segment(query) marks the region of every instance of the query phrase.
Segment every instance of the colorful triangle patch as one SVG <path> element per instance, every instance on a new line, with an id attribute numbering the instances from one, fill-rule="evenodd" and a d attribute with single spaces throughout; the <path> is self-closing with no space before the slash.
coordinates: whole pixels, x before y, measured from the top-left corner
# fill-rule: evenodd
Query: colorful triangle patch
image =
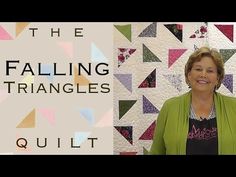
<path id="1" fill-rule="evenodd" d="M 157 23 L 155 22 L 151 24 L 142 31 L 138 36 L 139 37 L 156 37 Z"/>
<path id="2" fill-rule="evenodd" d="M 17 22 L 16 25 L 16 37 L 18 37 L 18 36 L 26 27 L 27 26 L 30 24 L 27 22 Z"/>
<path id="3" fill-rule="evenodd" d="M 114 75 L 120 82 L 125 88 L 131 92 L 132 92 L 132 74 L 114 74 Z"/>
<path id="4" fill-rule="evenodd" d="M 138 100 L 119 100 L 119 119 L 121 119 L 131 108 L 136 102 Z"/>
<path id="5" fill-rule="evenodd" d="M 234 35 L 232 34 L 234 34 L 233 30 L 234 32 L 234 25 L 216 25 L 215 23 L 215 26 L 229 39 L 232 43 L 233 41 Z"/>
<path id="6" fill-rule="evenodd" d="M 223 85 L 232 93 L 233 93 L 233 74 L 226 74 L 224 77 L 223 81 L 222 82 Z"/>
<path id="7" fill-rule="evenodd" d="M 183 30 L 183 25 L 179 24 L 166 24 L 168 25 L 163 25 L 179 40 L 181 42 L 182 42 Z"/>
<path id="8" fill-rule="evenodd" d="M 79 146 L 84 142 L 86 141 L 88 137 L 91 133 L 92 132 L 75 132 L 75 136 L 74 143 L 75 141 L 75 146 Z"/>
<path id="9" fill-rule="evenodd" d="M 143 44 L 143 62 L 161 62 L 161 60 L 149 49 Z"/>
<path id="10" fill-rule="evenodd" d="M 124 63 L 136 50 L 137 49 L 125 48 L 118 48 L 118 67 L 120 67 L 122 63 Z"/>
<path id="11" fill-rule="evenodd" d="M 182 85 L 181 74 L 176 74 L 178 75 L 163 75 L 171 84 L 172 85 L 176 88 L 179 92 L 182 91 Z"/>
<path id="12" fill-rule="evenodd" d="M 90 125 L 93 125 L 95 121 L 94 115 L 94 111 L 92 109 L 84 108 L 85 109 L 80 109 L 80 114 L 88 121 Z"/>
<path id="13" fill-rule="evenodd" d="M 66 55 L 70 57 L 70 59 L 73 59 L 73 56 L 74 50 L 72 42 L 58 42 L 58 45 L 62 48 Z"/>
<path id="14" fill-rule="evenodd" d="M 141 136 L 139 139 L 140 140 L 152 140 L 153 138 L 154 132 L 156 125 L 156 121 L 154 121 L 145 131 Z"/>
<path id="15" fill-rule="evenodd" d="M 83 74 L 78 75 L 78 70 L 76 66 L 74 66 L 74 83 L 75 85 L 78 84 L 81 86 L 85 86 L 89 84 L 90 82 L 86 77 L 82 75 Z"/>
<path id="16" fill-rule="evenodd" d="M 115 129 L 129 142 L 132 146 L 133 142 L 133 127 L 131 126 L 115 126 Z"/>
<path id="17" fill-rule="evenodd" d="M 53 66 L 52 65 L 42 64 L 41 70 L 43 74 L 44 73 L 47 74 L 45 73 L 49 74 L 47 73 L 51 74 L 46 76 L 49 81 L 52 82 L 53 82 L 54 77 L 53 74 Z"/>
<path id="18" fill-rule="evenodd" d="M 111 127 L 113 124 L 113 108 L 112 108 L 107 112 L 105 113 L 99 121 L 100 122 L 96 123 L 95 127 Z"/>
<path id="19" fill-rule="evenodd" d="M 219 51 L 223 58 L 224 62 L 224 63 L 230 59 L 228 58 L 230 58 L 236 53 L 236 49 L 220 49 Z"/>
<path id="20" fill-rule="evenodd" d="M 177 60 L 182 56 L 185 51 L 187 51 L 187 49 L 169 49 L 168 58 L 168 68 L 170 68 L 173 64 Z"/>
<path id="21" fill-rule="evenodd" d="M 188 38 L 207 38 L 207 33 L 208 29 L 207 31 L 207 26 L 201 25 L 203 26 L 199 26 L 201 27 L 195 31 L 194 34 L 193 34 Z"/>
<path id="22" fill-rule="evenodd" d="M 55 111 L 52 109 L 44 108 L 39 109 L 38 110 L 42 115 L 42 116 L 46 118 L 51 125 L 55 125 Z"/>
<path id="23" fill-rule="evenodd" d="M 0 40 L 12 40 L 13 39 L 9 33 L 1 26 L 0 27 Z"/>
<path id="24" fill-rule="evenodd" d="M 131 24 L 126 24 L 128 25 L 114 25 L 117 30 L 122 34 L 131 42 Z"/>
<path id="25" fill-rule="evenodd" d="M 93 43 L 91 45 L 91 58 L 92 62 L 108 62 L 108 60 L 104 55 L 102 51 Z"/>
<path id="26" fill-rule="evenodd" d="M 145 79 L 139 86 L 138 88 L 152 88 L 156 87 L 156 69 L 154 69 Z"/>
<path id="27" fill-rule="evenodd" d="M 21 83 L 24 83 L 28 85 L 28 86 L 32 83 L 34 83 L 34 75 L 28 74 L 27 76 L 22 79 Z"/>
<path id="28" fill-rule="evenodd" d="M 0 103 L 4 101 L 9 95 L 8 91 L 4 89 L 0 89 Z"/>
<path id="29" fill-rule="evenodd" d="M 143 94 L 143 112 L 144 114 L 149 113 L 159 113 L 159 110 L 146 98 Z"/>
<path id="30" fill-rule="evenodd" d="M 22 121 L 18 124 L 16 128 L 35 128 L 35 109 L 33 109 Z"/>

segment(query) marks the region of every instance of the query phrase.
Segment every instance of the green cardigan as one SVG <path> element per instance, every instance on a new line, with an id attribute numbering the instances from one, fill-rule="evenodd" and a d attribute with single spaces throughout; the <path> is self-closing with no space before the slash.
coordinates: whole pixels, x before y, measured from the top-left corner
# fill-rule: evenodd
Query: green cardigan
<path id="1" fill-rule="evenodd" d="M 168 100 L 164 103 L 158 117 L 156 127 L 154 132 L 153 143 L 150 150 L 147 154 L 186 155 L 186 148 L 187 136 L 189 128 L 189 116 L 191 97 L 191 91 L 190 91 L 180 96 L 175 97 Z M 214 95 L 214 100 L 216 111 L 217 126 L 218 136 L 218 154 L 236 154 L 236 98 L 226 96 L 216 92 Z"/>

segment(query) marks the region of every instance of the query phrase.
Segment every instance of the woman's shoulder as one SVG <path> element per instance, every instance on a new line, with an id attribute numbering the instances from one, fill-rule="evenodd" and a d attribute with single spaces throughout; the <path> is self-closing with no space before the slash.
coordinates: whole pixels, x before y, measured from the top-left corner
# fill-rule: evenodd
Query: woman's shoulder
<path id="1" fill-rule="evenodd" d="M 186 99 L 190 98 L 190 93 L 188 92 L 186 93 L 184 93 L 184 94 L 173 97 L 166 100 L 164 104 L 169 105 L 174 105 L 179 104 L 182 100 L 186 100 Z"/>
<path id="2" fill-rule="evenodd" d="M 216 93 L 217 97 L 219 97 L 224 101 L 230 102 L 236 104 L 236 97 L 234 97 L 222 94 L 223 93 L 218 93 L 217 91 L 217 95 Z"/>

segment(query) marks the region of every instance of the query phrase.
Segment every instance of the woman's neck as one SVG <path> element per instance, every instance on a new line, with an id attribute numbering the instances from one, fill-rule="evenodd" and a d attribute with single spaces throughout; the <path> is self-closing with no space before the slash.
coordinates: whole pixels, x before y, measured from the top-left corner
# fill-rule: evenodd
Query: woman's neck
<path id="1" fill-rule="evenodd" d="M 192 91 L 192 101 L 191 101 L 193 105 L 198 106 L 202 105 L 202 106 L 206 105 L 211 106 L 213 105 L 213 97 L 214 93 L 213 92 L 211 93 L 203 93 Z"/>
<path id="2" fill-rule="evenodd" d="M 197 118 L 198 119 L 205 118 L 209 118 L 210 115 L 213 108 L 214 103 L 213 98 L 213 94 L 215 93 L 209 93 L 205 94 L 197 92 L 192 91 L 192 96 L 191 105 Z"/>

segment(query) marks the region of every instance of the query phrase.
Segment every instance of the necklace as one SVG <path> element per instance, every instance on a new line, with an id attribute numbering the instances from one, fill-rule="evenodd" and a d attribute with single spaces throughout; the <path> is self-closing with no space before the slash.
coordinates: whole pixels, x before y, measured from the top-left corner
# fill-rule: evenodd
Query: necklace
<path id="1" fill-rule="evenodd" d="M 213 117 L 214 117 L 214 104 L 212 105 L 210 113 L 208 117 L 203 117 L 199 116 L 199 119 L 195 112 L 191 103 L 190 110 L 191 108 L 190 115 L 191 113 L 190 117 L 194 119 L 200 120 L 201 121 L 205 119 L 208 120 Z"/>

